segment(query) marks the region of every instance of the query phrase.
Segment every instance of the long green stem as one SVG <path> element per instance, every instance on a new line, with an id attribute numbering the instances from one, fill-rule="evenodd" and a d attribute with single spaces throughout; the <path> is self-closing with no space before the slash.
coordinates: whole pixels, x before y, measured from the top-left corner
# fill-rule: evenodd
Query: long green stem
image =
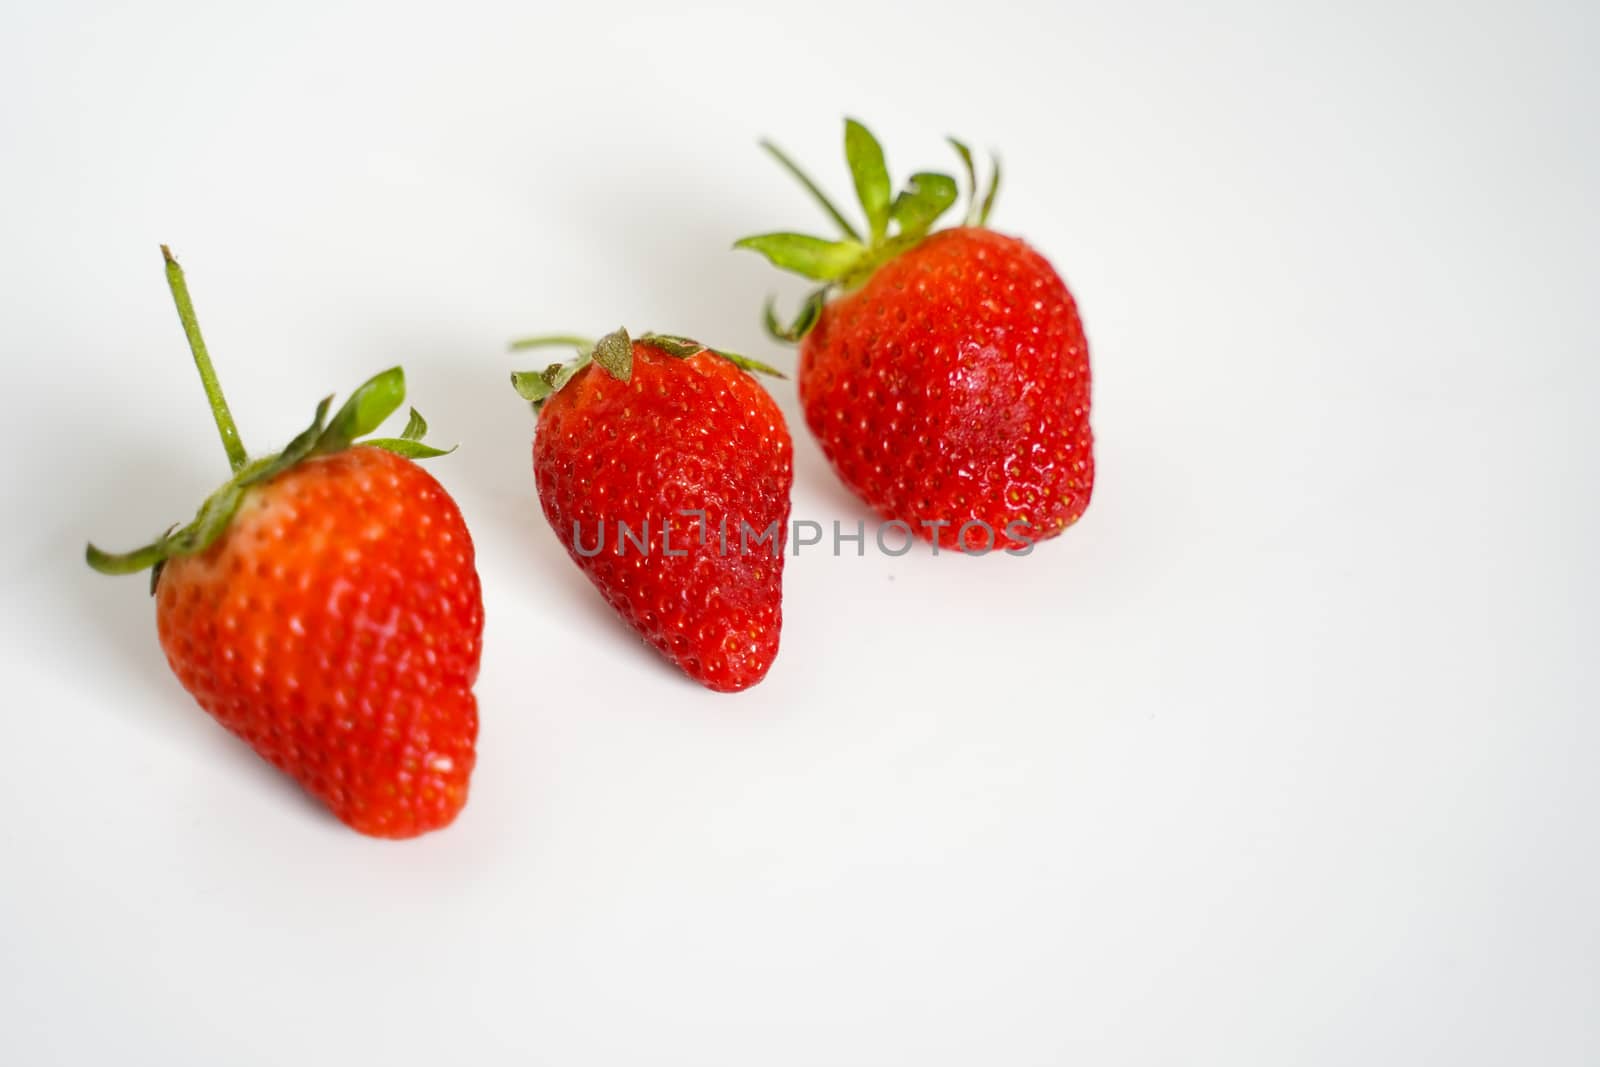
<path id="1" fill-rule="evenodd" d="M 236 473 L 246 465 L 248 458 L 209 356 L 188 291 L 183 271 L 166 245 L 161 245 L 167 280 L 220 436 L 232 469 Z"/>
<path id="2" fill-rule="evenodd" d="M 759 145 L 766 151 L 811 193 L 816 201 L 841 229 L 849 239 L 860 242 L 862 239 L 860 234 L 812 179 L 785 153 L 772 142 L 764 140 Z"/>

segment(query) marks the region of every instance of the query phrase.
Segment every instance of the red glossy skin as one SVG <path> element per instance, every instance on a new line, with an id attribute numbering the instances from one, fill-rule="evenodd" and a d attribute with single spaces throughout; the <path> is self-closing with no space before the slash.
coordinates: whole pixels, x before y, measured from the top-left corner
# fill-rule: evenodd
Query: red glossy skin
<path id="1" fill-rule="evenodd" d="M 1022 241 L 986 229 L 965 227 L 938 232 L 879 268 L 860 289 L 831 301 L 800 347 L 798 385 L 805 416 L 823 451 L 847 486 L 887 519 L 906 521 L 918 536 L 957 549 L 960 526 L 975 519 L 996 532 L 994 548 L 1012 548 L 1057 535 L 1081 516 L 1089 504 L 1094 477 L 1088 348 L 1073 298 L 1050 264 Z M 985 547 L 988 535 L 972 526 L 964 543 L 971 550 Z"/>
<path id="2" fill-rule="evenodd" d="M 467 800 L 478 722 L 473 692 L 480 659 L 483 611 L 472 541 L 456 505 L 435 479 L 415 463 L 381 449 L 360 446 L 308 461 L 249 491 L 230 527 L 205 553 L 168 561 L 156 587 L 159 638 L 175 675 L 206 711 L 324 803 L 339 819 L 364 834 L 388 838 L 412 837 L 450 824 Z"/>
<path id="3" fill-rule="evenodd" d="M 767 391 L 749 374 L 706 350 L 681 360 L 636 341 L 630 382 L 621 382 L 592 364 L 542 405 L 533 446 L 533 468 L 543 512 L 572 557 L 612 607 L 639 634 L 691 678 L 716 691 L 740 691 L 762 680 L 777 656 L 782 622 L 782 576 L 792 480 L 792 443 L 781 413 Z M 617 522 L 625 522 L 635 538 L 648 520 L 647 550 L 618 534 Z M 777 553 L 755 539 L 776 522 Z M 686 509 L 706 512 L 703 540 L 699 518 L 680 514 Z M 741 552 L 740 521 L 751 529 Z M 721 529 L 727 520 L 727 550 L 723 552 Z"/>

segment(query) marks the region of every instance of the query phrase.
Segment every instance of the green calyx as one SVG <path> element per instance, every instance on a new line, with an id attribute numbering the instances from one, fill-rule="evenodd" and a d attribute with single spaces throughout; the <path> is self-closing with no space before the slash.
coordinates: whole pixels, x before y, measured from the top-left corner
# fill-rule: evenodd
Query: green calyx
<path id="1" fill-rule="evenodd" d="M 767 257 L 774 265 L 824 284 L 807 298 L 795 319 L 787 327 L 779 323 L 771 299 L 765 307 L 764 320 L 768 332 L 779 341 L 798 342 L 815 324 L 830 292 L 837 287 L 848 291 L 862 285 L 877 268 L 922 241 L 959 198 L 957 182 L 948 174 L 917 171 L 899 194 L 891 196 L 892 185 L 881 145 L 865 126 L 851 118 L 845 121 L 845 152 L 858 200 L 867 221 L 865 237 L 834 205 L 815 182 L 777 146 L 765 140 L 761 146 L 808 191 L 842 232 L 839 240 L 788 232 L 767 233 L 741 239 L 733 247 L 753 250 Z M 968 187 L 969 207 L 962 225 L 985 226 L 998 192 L 1000 173 L 998 159 L 993 160 L 991 183 L 980 201 L 976 168 L 971 150 L 963 142 L 949 138 L 963 165 Z"/>
<path id="2" fill-rule="evenodd" d="M 209 359 L 180 266 L 163 245 L 169 284 L 234 475 L 207 498 L 190 524 L 173 528 L 150 544 L 126 553 L 108 553 L 89 543 L 85 553 L 89 566 L 103 574 L 122 575 L 153 568 L 152 593 L 164 563 L 173 558 L 202 553 L 224 533 L 250 487 L 263 484 L 306 460 L 342 451 L 357 443 L 383 449 L 410 459 L 432 458 L 450 453 L 422 442 L 428 425 L 414 407 L 399 437 L 360 439 L 376 430 L 405 401 L 404 371 L 397 366 L 378 374 L 356 389 L 331 419 L 326 418 L 333 399 L 331 395 L 319 402 L 311 424 L 280 452 L 253 460 L 248 458 Z"/>
<path id="3" fill-rule="evenodd" d="M 511 373 L 511 383 L 518 394 L 538 408 L 590 364 L 595 364 L 619 382 L 631 381 L 633 362 L 633 340 L 623 327 L 594 341 L 571 335 L 539 335 L 516 340 L 510 346 L 513 351 L 555 346 L 569 346 L 576 349 L 577 358 L 567 363 L 553 363 L 541 371 L 521 371 Z M 761 362 L 733 352 L 713 348 L 684 337 L 647 332 L 638 338 L 638 342 L 654 348 L 674 358 L 687 358 L 705 350 L 748 372 L 784 377 L 779 371 Z"/>

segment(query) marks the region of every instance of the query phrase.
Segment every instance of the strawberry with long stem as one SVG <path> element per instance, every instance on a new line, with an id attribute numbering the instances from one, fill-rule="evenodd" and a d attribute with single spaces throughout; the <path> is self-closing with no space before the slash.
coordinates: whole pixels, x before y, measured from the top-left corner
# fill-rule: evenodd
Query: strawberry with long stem
<path id="1" fill-rule="evenodd" d="M 151 569 L 160 643 L 178 680 L 207 712 L 321 800 L 337 817 L 364 834 L 405 838 L 448 825 L 465 804 L 475 757 L 477 710 L 472 690 L 481 654 L 482 600 L 470 536 L 454 500 L 415 460 L 446 454 L 422 441 L 427 425 L 414 408 L 399 437 L 368 437 L 405 400 L 404 374 L 397 366 L 368 380 L 329 418 L 332 396 L 319 402 L 310 426 L 278 453 L 249 458 L 210 360 L 181 268 L 164 245 L 167 280 L 233 474 L 200 508 L 194 520 L 133 551 L 113 554 L 88 546 L 88 565 L 113 576 Z"/>

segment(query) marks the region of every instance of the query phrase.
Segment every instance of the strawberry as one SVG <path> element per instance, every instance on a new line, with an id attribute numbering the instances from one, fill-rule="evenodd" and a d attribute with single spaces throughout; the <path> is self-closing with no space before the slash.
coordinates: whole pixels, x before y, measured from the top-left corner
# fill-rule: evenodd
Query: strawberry
<path id="1" fill-rule="evenodd" d="M 194 521 L 133 552 L 113 556 L 89 545 L 88 564 L 104 574 L 125 574 L 151 568 L 160 643 L 178 680 L 207 712 L 362 834 L 390 838 L 412 837 L 450 824 L 465 803 L 475 759 L 477 712 L 472 688 L 479 667 L 483 612 L 471 538 L 453 499 L 415 460 L 446 454 L 421 442 L 427 426 L 414 409 L 400 438 L 356 440 L 374 430 L 405 398 L 404 372 L 392 368 L 364 383 L 328 421 L 331 396 L 319 404 L 311 426 L 277 454 L 248 459 L 214 373 L 179 266 L 163 246 L 169 283 L 234 474 L 205 502 Z"/>
<path id="2" fill-rule="evenodd" d="M 569 341 L 580 345 L 575 362 L 512 375 L 513 386 L 538 410 L 532 466 L 543 512 L 569 553 L 615 611 L 647 641 L 692 679 L 717 692 L 742 691 L 763 679 L 777 655 L 782 621 L 781 591 L 792 473 L 792 442 L 777 404 L 747 371 L 778 373 L 760 363 L 679 337 L 647 334 L 634 341 L 621 329 L 592 344 L 571 338 L 535 338 L 515 343 L 516 349 Z"/>
<path id="3" fill-rule="evenodd" d="M 1073 296 L 1047 260 L 1023 241 L 984 228 L 999 184 L 999 164 L 980 203 L 972 154 L 960 141 L 950 140 L 964 165 L 972 204 L 963 225 L 933 233 L 933 225 L 957 199 L 957 182 L 946 174 L 917 172 L 894 198 L 882 150 L 865 126 L 846 120 L 845 153 L 868 225 L 865 239 L 788 156 L 768 142 L 764 147 L 812 193 L 844 233 L 841 241 L 780 232 L 746 238 L 735 245 L 762 253 L 776 265 L 821 282 L 790 326 L 780 326 L 769 302 L 765 322 L 775 338 L 799 343 L 798 386 L 807 424 L 843 482 L 872 508 L 940 547 L 979 553 L 998 547 L 1024 555 L 1035 542 L 1057 535 L 1084 514 L 1092 492 L 1094 472 L 1088 348 Z"/>

